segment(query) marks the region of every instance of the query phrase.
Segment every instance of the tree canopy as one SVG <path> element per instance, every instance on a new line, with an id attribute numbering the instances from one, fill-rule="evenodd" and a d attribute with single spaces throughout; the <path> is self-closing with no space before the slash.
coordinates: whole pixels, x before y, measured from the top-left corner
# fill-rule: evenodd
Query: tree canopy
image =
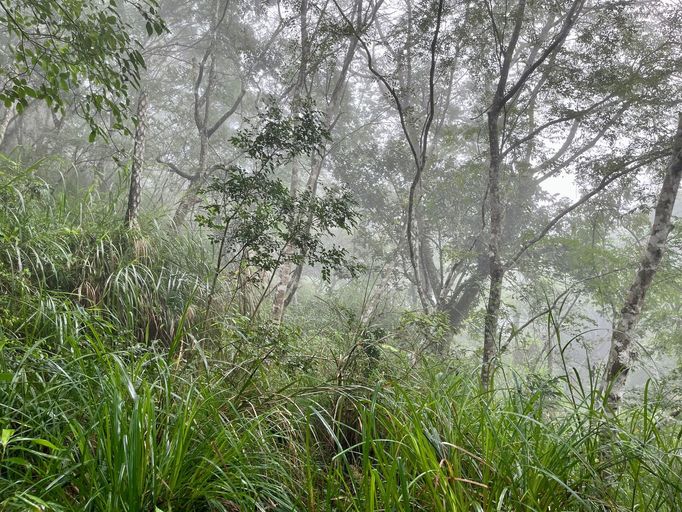
<path id="1" fill-rule="evenodd" d="M 122 0 L 120 4 L 113 0 L 106 1 L 4 0 L 0 5 L 0 23 L 3 27 L 2 86 L 0 90 L 0 99 L 6 108 L 15 108 L 20 114 L 32 99 L 44 101 L 52 110 L 63 113 L 67 103 L 72 103 L 91 128 L 90 141 L 98 135 L 106 136 L 109 128 L 131 134 L 126 121 L 130 116 L 129 108 L 131 93 L 140 86 L 141 74 L 146 65 L 141 52 L 143 45 L 125 11 L 131 9 L 142 18 L 147 35 L 162 35 L 166 30 L 166 25 L 159 15 L 157 3 L 153 0 Z M 108 121 L 106 116 L 112 116 L 112 122 Z"/>

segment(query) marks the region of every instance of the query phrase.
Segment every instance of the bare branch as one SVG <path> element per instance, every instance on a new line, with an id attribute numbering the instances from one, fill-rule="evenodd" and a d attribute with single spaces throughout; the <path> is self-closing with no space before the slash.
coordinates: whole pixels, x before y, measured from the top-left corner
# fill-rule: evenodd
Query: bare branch
<path id="1" fill-rule="evenodd" d="M 575 0 L 566 16 L 564 24 L 552 43 L 545 49 L 540 56 L 534 63 L 527 67 L 517 81 L 502 98 L 502 104 L 504 104 L 516 95 L 540 65 L 561 46 L 570 32 L 578 16 L 584 5 L 586 0 Z M 522 4 L 525 4 L 525 0 L 522 0 Z"/>
<path id="2" fill-rule="evenodd" d="M 520 146 L 533 139 L 549 127 L 573 120 L 580 120 L 586 115 L 603 105 L 615 95 L 612 94 L 584 109 L 570 113 L 569 115 L 553 119 L 541 125 L 520 139 L 511 143 L 506 150 L 502 152 L 502 159 L 512 151 Z"/>
<path id="3" fill-rule="evenodd" d="M 578 159 L 582 155 L 594 147 L 605 136 L 608 131 L 622 116 L 630 106 L 630 102 L 625 102 L 612 117 L 608 119 L 596 135 L 582 146 L 578 148 L 565 160 L 560 164 L 560 168 L 565 168 L 570 164 Z M 574 138 L 573 128 L 561 148 L 548 160 L 543 163 L 537 168 L 533 170 L 533 174 L 547 168 L 558 161 L 568 150 Z M 557 173 L 556 170 L 550 170 L 534 180 L 538 184 Z"/>
<path id="4" fill-rule="evenodd" d="M 198 176 L 197 174 L 190 174 L 183 171 L 178 168 L 174 163 L 165 161 L 160 155 L 156 160 L 159 163 L 168 167 L 169 170 L 178 175 L 190 181 L 196 180 Z"/>
<path id="5" fill-rule="evenodd" d="M 618 179 L 637 170 L 646 165 L 653 163 L 670 154 L 669 150 L 668 152 L 656 152 L 639 161 L 635 160 L 636 164 L 631 167 L 625 167 L 623 170 L 606 175 L 602 178 L 597 186 L 590 191 L 586 193 L 578 200 L 563 209 L 550 220 L 538 234 L 523 244 L 514 256 L 507 262 L 506 267 L 509 268 L 515 264 L 527 250 L 538 242 L 562 220 L 570 213 L 587 202 L 593 197 L 601 192 L 609 185 Z M 634 163 L 632 161 L 627 163 Z"/>
<path id="6" fill-rule="evenodd" d="M 218 130 L 223 123 L 233 115 L 241 103 L 246 93 L 246 89 L 242 86 L 240 93 L 230 108 L 214 123 L 212 127 L 207 130 L 206 135 L 209 138 Z"/>
<path id="7" fill-rule="evenodd" d="M 506 341 L 505 345 L 507 345 L 520 333 L 539 318 L 550 313 L 557 305 L 563 299 L 578 286 L 587 282 L 605 277 L 612 274 L 629 270 L 629 267 L 621 267 L 584 278 L 574 282 L 559 294 L 556 297 L 548 307 L 528 319 L 525 323 L 518 327 L 513 329 Z"/>

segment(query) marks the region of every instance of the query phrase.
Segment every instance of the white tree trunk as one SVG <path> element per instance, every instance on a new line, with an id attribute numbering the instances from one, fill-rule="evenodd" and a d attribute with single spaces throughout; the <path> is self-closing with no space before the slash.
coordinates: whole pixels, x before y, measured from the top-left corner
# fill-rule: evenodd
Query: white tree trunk
<path id="1" fill-rule="evenodd" d="M 291 258 L 295 255 L 296 249 L 293 244 L 287 243 L 282 253 L 284 261 L 277 271 L 279 279 L 275 292 L 272 309 L 272 318 L 277 323 L 281 323 L 284 316 L 285 305 L 289 283 L 291 282 L 294 271 L 295 265 Z M 297 196 L 300 180 L 299 167 L 295 161 L 292 166 L 290 193 L 293 198 Z"/>
<path id="2" fill-rule="evenodd" d="M 678 127 L 674 141 L 672 158 L 667 170 L 657 202 L 653 223 L 647 246 L 642 256 L 638 271 L 626 297 L 613 331 L 610 351 L 605 374 L 603 388 L 608 393 L 607 404 L 613 412 L 617 409 L 622 398 L 627 378 L 635 359 L 632 344 L 636 327 L 639 321 L 646 294 L 653 280 L 664 253 L 668 236 L 672 228 L 672 214 L 682 175 L 682 112 L 678 116 Z"/>

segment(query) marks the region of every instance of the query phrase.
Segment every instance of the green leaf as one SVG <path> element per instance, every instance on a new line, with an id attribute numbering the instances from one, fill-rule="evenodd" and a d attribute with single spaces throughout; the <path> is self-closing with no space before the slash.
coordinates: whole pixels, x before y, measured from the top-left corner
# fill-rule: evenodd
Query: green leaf
<path id="1" fill-rule="evenodd" d="M 39 445 L 43 446 L 55 451 L 58 451 L 59 449 L 58 447 L 49 441 L 44 439 L 33 439 L 32 442 Z"/>
<path id="2" fill-rule="evenodd" d="M 31 465 L 25 458 L 19 457 L 8 457 L 2 459 L 4 465 L 11 464 L 15 464 L 28 467 Z"/>
<path id="3" fill-rule="evenodd" d="M 14 429 L 2 429 L 1 433 L 0 434 L 0 444 L 6 447 L 8 443 L 15 431 Z"/>

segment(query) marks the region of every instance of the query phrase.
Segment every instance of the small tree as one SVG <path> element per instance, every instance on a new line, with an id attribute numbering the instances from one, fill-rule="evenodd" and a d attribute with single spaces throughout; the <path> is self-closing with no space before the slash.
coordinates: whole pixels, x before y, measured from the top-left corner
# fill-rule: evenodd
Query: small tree
<path id="1" fill-rule="evenodd" d="M 322 278 L 328 280 L 332 271 L 344 268 L 354 273 L 356 268 L 345 249 L 335 244 L 326 244 L 324 239 L 338 229 L 350 233 L 357 220 L 355 205 L 347 191 L 336 187 L 325 187 L 320 197 L 307 190 L 295 196 L 290 195 L 288 188 L 276 173 L 282 166 L 295 165 L 297 157 L 313 155 L 330 137 L 322 121 L 320 114 L 306 103 L 293 115 L 288 115 L 277 105 L 271 103 L 257 116 L 257 120 L 230 140 L 249 157 L 250 167 L 236 165 L 227 166 L 201 191 L 205 199 L 202 213 L 195 218 L 199 224 L 210 229 L 209 239 L 218 246 L 218 256 L 210 296 L 213 296 L 219 275 L 232 266 L 241 277 L 246 269 L 256 270 L 253 274 L 269 275 L 268 284 L 253 312 L 255 314 L 266 295 L 277 269 L 286 262 L 321 266 Z"/>
<path id="2" fill-rule="evenodd" d="M 635 360 L 633 346 L 637 326 L 640 320 L 646 296 L 658 269 L 666 249 L 669 234 L 673 228 L 673 212 L 682 177 L 682 113 L 679 113 L 677 130 L 673 144 L 672 157 L 663 181 L 655 209 L 653 222 L 647 244 L 641 256 L 639 267 L 625 299 L 612 334 L 611 345 L 604 378 L 603 388 L 607 397 L 606 401 L 611 411 L 617 410 L 622 399 L 627 378 Z"/>

